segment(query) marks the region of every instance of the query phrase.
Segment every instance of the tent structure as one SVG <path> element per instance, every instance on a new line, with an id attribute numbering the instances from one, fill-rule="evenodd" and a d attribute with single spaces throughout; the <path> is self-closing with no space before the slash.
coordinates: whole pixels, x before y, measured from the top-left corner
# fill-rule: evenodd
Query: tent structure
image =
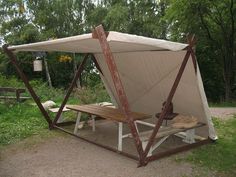
<path id="1" fill-rule="evenodd" d="M 56 123 L 78 78 L 89 55 L 93 55 L 95 63 L 100 72 L 101 78 L 113 102 L 123 113 L 127 121 L 139 155 L 138 160 L 141 167 L 149 162 L 162 156 L 172 154 L 216 140 L 217 138 L 211 118 L 207 101 L 204 90 L 200 73 L 195 56 L 193 48 L 195 44 L 195 37 L 188 37 L 188 44 L 179 43 L 156 39 L 116 32 L 105 32 L 101 25 L 94 29 L 93 33 L 59 39 L 16 46 L 3 46 L 4 50 L 11 60 L 32 96 L 48 123 L 50 129 L 56 128 L 66 131 Z M 21 51 L 58 51 L 78 53 L 86 53 L 85 57 L 82 63 L 81 63 L 62 104 L 54 120 L 52 121 L 42 106 L 39 99 L 20 68 L 18 64 L 14 53 Z M 148 156 L 148 153 L 172 103 L 174 107 L 174 111 L 180 114 L 193 116 L 198 118 L 198 121 L 206 125 L 196 129 L 196 134 L 202 137 L 206 137 L 205 139 L 164 153 Z M 153 115 L 160 111 L 160 115 L 148 140 L 146 147 L 143 147 L 133 118 L 130 112 L 141 112 L 146 114 Z M 127 155 L 124 151 L 118 153 Z M 111 148 L 105 148 L 115 151 Z M 69 133 L 75 136 L 73 133 Z"/>

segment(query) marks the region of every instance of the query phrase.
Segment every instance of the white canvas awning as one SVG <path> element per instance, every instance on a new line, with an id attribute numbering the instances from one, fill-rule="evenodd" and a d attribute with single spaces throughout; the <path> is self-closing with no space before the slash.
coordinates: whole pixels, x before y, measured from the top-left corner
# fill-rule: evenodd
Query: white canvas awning
<path id="1" fill-rule="evenodd" d="M 114 57 L 115 62 L 117 66 L 120 77 L 132 111 L 145 113 L 153 115 L 158 112 L 161 112 L 162 103 L 166 100 L 181 64 L 186 53 L 187 44 L 185 44 L 150 38 L 139 36 L 114 32 L 109 32 L 107 39 Z M 182 114 L 195 116 L 202 122 L 208 125 L 197 130 L 197 133 L 202 136 L 209 137 L 213 139 L 217 138 L 213 125 L 207 101 L 203 87 L 200 71 L 197 67 L 197 73 L 196 73 L 191 59 L 189 59 L 173 100 L 174 112 Z M 94 39 L 91 34 L 85 34 L 71 37 L 29 44 L 14 46 L 10 46 L 9 49 L 16 51 L 59 51 L 81 53 L 93 53 L 103 73 L 101 76 L 106 88 L 112 99 L 117 106 L 120 106 L 119 100 L 113 83 L 112 78 L 100 46 L 98 39 Z"/>
<path id="2" fill-rule="evenodd" d="M 101 48 L 98 40 L 93 38 L 92 37 L 92 33 L 87 34 L 70 37 L 40 42 L 15 46 L 10 46 L 9 49 L 17 51 L 61 51 L 65 52 L 84 53 L 102 53 Z M 185 44 L 163 40 L 128 34 L 116 32 L 109 32 L 107 40 L 113 52 L 123 52 L 140 51 L 163 50 L 168 50 L 175 51 L 182 50 L 188 46 Z"/>

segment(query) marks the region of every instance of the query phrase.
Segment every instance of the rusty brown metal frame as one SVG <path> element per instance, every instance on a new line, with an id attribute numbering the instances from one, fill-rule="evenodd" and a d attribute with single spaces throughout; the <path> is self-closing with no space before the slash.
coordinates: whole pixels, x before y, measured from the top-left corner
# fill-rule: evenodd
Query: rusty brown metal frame
<path id="1" fill-rule="evenodd" d="M 195 37 L 189 37 L 188 40 L 189 45 L 188 45 L 186 54 L 180 68 L 173 85 L 166 101 L 166 103 L 156 124 L 152 134 L 149 139 L 148 143 L 145 149 L 143 149 L 139 136 L 132 117 L 130 114 L 131 112 L 127 97 L 124 90 L 121 79 L 120 78 L 118 70 L 113 57 L 112 52 L 107 41 L 107 37 L 102 25 L 99 26 L 94 29 L 93 33 L 93 37 L 98 39 L 108 67 L 111 74 L 116 91 L 124 113 L 128 122 L 132 135 L 135 141 L 135 143 L 139 156 L 139 166 L 143 166 L 147 164 L 150 158 L 147 158 L 147 155 L 150 149 L 154 142 L 155 137 L 159 130 L 160 126 L 161 126 L 166 114 L 175 93 L 183 73 L 187 63 L 190 56 L 191 55 L 193 63 L 195 69 L 195 73 L 197 70 L 197 65 L 193 49 L 192 49 L 195 44 Z"/>
<path id="2" fill-rule="evenodd" d="M 50 118 L 48 114 L 42 105 L 38 97 L 31 86 L 28 80 L 20 68 L 15 55 L 11 50 L 9 50 L 7 45 L 3 45 L 3 51 L 7 54 L 30 93 L 49 125 L 49 129 L 55 128 L 88 142 L 120 154 L 124 155 L 128 157 L 139 161 L 139 166 L 144 166 L 149 162 L 163 157 L 169 155 L 190 149 L 213 141 L 208 139 L 192 144 L 187 145 L 183 146 L 160 153 L 155 154 L 151 156 L 147 157 L 147 155 L 154 141 L 156 134 L 157 134 L 169 107 L 177 88 L 187 63 L 189 58 L 191 56 L 195 71 L 197 73 L 197 63 L 194 52 L 193 47 L 196 41 L 194 36 L 188 38 L 188 45 L 186 49 L 187 51 L 180 68 L 170 92 L 166 101 L 166 103 L 156 124 L 152 134 L 149 139 L 149 141 L 145 149 L 143 149 L 134 121 L 131 115 L 131 111 L 125 91 L 121 81 L 117 67 L 115 63 L 113 55 L 111 50 L 107 41 L 107 37 L 109 33 L 105 32 L 102 25 L 96 27 L 92 34 L 93 38 L 98 39 L 107 64 L 111 74 L 115 88 L 125 116 L 128 122 L 129 127 L 131 131 L 137 150 L 139 157 L 123 152 L 119 151 L 116 149 L 100 144 L 79 136 L 72 133 L 58 126 L 63 126 L 72 124 L 75 122 L 56 123 L 59 118 L 66 103 L 74 87 L 82 72 L 85 64 L 89 56 L 90 55 L 92 60 L 97 68 L 102 75 L 102 71 L 99 66 L 95 58 L 92 54 L 86 54 L 76 73 L 68 90 L 60 107 L 58 112 L 53 121 Z"/>
<path id="3" fill-rule="evenodd" d="M 74 77 L 68 90 L 60 107 L 58 111 L 54 120 L 53 121 L 53 126 L 55 125 L 62 113 L 62 111 L 67 102 L 70 95 L 73 89 L 76 84 L 77 80 L 79 79 L 82 72 L 84 68 L 84 66 L 89 56 L 89 54 L 86 54 L 84 57 L 84 58 L 79 66 L 79 67 Z"/>
<path id="4" fill-rule="evenodd" d="M 194 55 L 193 50 L 194 49 L 192 49 L 195 44 L 195 37 L 193 36 L 192 38 L 188 40 L 189 44 L 187 48 L 187 51 L 182 63 L 179 70 L 173 85 L 170 91 L 163 109 L 158 120 L 150 137 L 147 145 L 145 149 L 143 155 L 142 153 L 143 157 L 142 159 L 145 160 L 141 162 L 141 165 L 146 165 L 148 162 L 147 155 L 150 149 L 153 144 L 155 137 L 159 130 L 162 124 L 167 112 L 171 102 L 177 89 L 179 83 L 186 66 L 191 54 Z M 195 59 L 196 58 L 192 58 L 194 62 Z M 195 67 L 195 61 L 193 64 L 194 64 Z"/>
<path id="5" fill-rule="evenodd" d="M 43 115 L 45 119 L 48 123 L 49 127 L 49 129 L 53 129 L 54 127 L 57 123 L 57 121 L 62 113 L 62 111 L 64 107 L 67 102 L 70 95 L 72 91 L 74 86 L 75 86 L 76 82 L 79 78 L 84 68 L 84 66 L 90 54 L 86 54 L 77 71 L 68 90 L 58 111 L 53 121 L 51 119 L 47 112 L 42 105 L 39 98 L 32 87 L 31 86 L 28 79 L 21 69 L 17 61 L 16 55 L 10 50 L 8 49 L 8 45 L 6 44 L 2 46 L 3 50 L 7 55 L 12 63 L 15 67 L 20 77 L 24 83 L 30 94 L 36 103 L 38 107 Z M 70 124 L 73 122 L 66 122 L 57 125 L 65 125 Z M 91 58 L 93 62 L 94 62 L 96 67 L 98 67 L 98 65 L 94 59 L 95 58 Z M 98 68 L 99 70 L 101 69 L 99 68 Z"/>
<path id="6" fill-rule="evenodd" d="M 131 117 L 131 112 L 127 97 L 124 90 L 121 79 L 120 78 L 118 70 L 113 57 L 112 52 L 107 41 L 107 36 L 104 30 L 102 25 L 98 25 L 93 32 L 93 37 L 98 39 L 104 55 L 107 65 L 111 74 L 114 85 L 120 102 L 122 107 L 123 112 L 128 122 L 129 127 L 130 127 L 132 135 L 134 139 L 135 145 L 137 149 L 140 158 L 141 156 L 142 158 L 143 151 L 142 144 L 140 139 L 132 116 Z M 138 159 L 141 161 L 142 161 L 142 159 Z"/>

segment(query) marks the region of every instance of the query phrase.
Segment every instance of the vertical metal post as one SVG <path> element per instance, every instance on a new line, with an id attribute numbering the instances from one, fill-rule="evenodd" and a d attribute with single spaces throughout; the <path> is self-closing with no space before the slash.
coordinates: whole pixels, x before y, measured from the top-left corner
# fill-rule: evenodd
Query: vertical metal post
<path id="1" fill-rule="evenodd" d="M 120 78 L 118 70 L 113 57 L 112 52 L 107 41 L 107 37 L 102 25 L 98 25 L 93 32 L 93 36 L 94 38 L 98 38 L 101 47 L 107 64 L 112 77 L 113 82 L 120 102 L 122 106 L 122 109 L 126 118 L 128 122 L 128 124 L 131 130 L 132 135 L 134 139 L 135 143 L 140 159 L 140 161 L 142 161 L 141 157 L 142 157 L 143 150 L 142 146 L 137 130 L 135 126 L 134 121 L 131 115 L 131 111 L 129 105 L 128 100 L 123 87 L 122 82 Z"/>
<path id="2" fill-rule="evenodd" d="M 89 56 L 89 54 L 86 54 L 76 73 L 68 90 L 60 107 L 58 111 L 54 120 L 53 119 L 53 124 L 54 126 L 57 122 L 57 121 L 59 118 L 65 105 L 66 104 L 69 97 L 80 76 L 84 68 L 84 66 Z"/>
<path id="3" fill-rule="evenodd" d="M 157 123 L 156 124 L 152 134 L 149 139 L 148 143 L 144 151 L 143 157 L 145 160 L 149 151 L 154 141 L 154 139 L 160 127 L 161 126 L 168 109 L 175 93 L 181 78 L 187 63 L 190 56 L 192 52 L 192 47 L 194 44 L 194 37 L 193 37 L 188 46 L 186 54 L 180 68 L 173 85 L 169 94 L 165 105 L 163 111 L 162 111 Z M 146 159 L 144 163 L 143 165 L 147 164 L 147 163 Z"/>
<path id="4" fill-rule="evenodd" d="M 28 79 L 27 78 L 21 69 L 17 61 L 16 57 L 11 50 L 9 50 L 7 45 L 6 44 L 2 46 L 3 50 L 8 56 L 12 63 L 15 67 L 20 77 L 24 83 L 29 92 L 39 108 L 44 117 L 48 123 L 49 127 L 49 129 L 52 129 L 53 127 L 52 122 L 48 114 L 42 105 L 40 101 L 40 100 L 31 86 Z"/>

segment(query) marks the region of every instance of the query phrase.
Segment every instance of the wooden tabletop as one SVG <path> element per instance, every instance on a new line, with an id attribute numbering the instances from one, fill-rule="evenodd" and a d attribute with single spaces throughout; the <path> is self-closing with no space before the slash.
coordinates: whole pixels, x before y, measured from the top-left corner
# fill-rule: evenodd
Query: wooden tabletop
<path id="1" fill-rule="evenodd" d="M 108 107 L 92 104 L 88 104 L 90 105 L 67 105 L 66 108 L 69 109 L 76 111 L 85 113 L 98 116 L 105 119 L 114 120 L 120 122 L 124 122 L 126 123 L 127 121 L 124 114 L 123 114 L 122 110 L 115 108 Z M 151 115 L 146 114 L 142 113 L 132 112 L 131 115 L 134 120 L 140 120 L 144 119 L 151 118 Z"/>

